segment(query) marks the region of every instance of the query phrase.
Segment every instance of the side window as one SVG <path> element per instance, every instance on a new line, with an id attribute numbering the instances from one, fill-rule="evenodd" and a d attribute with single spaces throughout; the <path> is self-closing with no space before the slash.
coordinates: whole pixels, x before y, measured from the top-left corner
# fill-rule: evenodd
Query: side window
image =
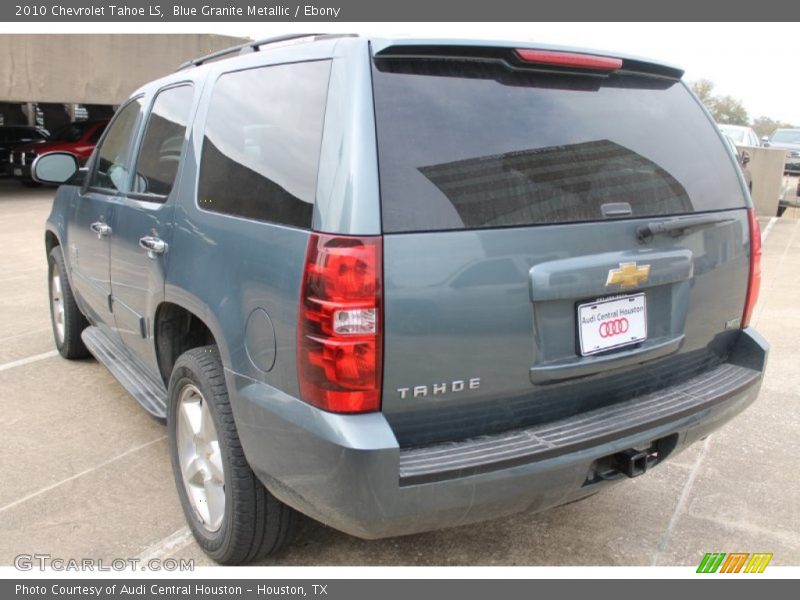
<path id="1" fill-rule="evenodd" d="M 124 189 L 128 179 L 126 168 L 128 162 L 132 137 L 141 109 L 141 99 L 137 98 L 124 106 L 117 115 L 111 125 L 106 136 L 98 148 L 98 155 L 89 179 L 89 187 L 107 189 L 116 191 Z"/>
<path id="2" fill-rule="evenodd" d="M 169 88 L 158 93 L 153 104 L 147 123 L 137 162 L 134 192 L 156 195 L 166 199 L 171 191 L 176 177 L 193 97 L 193 86 L 183 85 L 178 87 Z"/>
<path id="3" fill-rule="evenodd" d="M 212 95 L 205 128 L 198 188 L 198 205 L 203 209 L 237 216 L 305 228 L 311 225 L 330 65 L 330 61 L 315 61 L 257 68 L 224 74 L 218 80 Z"/>

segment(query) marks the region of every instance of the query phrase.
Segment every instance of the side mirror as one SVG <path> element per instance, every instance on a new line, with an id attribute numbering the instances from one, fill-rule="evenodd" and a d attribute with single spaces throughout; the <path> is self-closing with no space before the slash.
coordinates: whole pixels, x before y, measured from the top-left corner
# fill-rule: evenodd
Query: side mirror
<path id="1" fill-rule="evenodd" d="M 746 151 L 742 151 L 741 160 L 743 166 L 747 165 L 750 162 L 751 158 L 750 153 Z"/>
<path id="2" fill-rule="evenodd" d="M 38 156 L 34 161 L 31 167 L 31 174 L 33 179 L 38 183 L 51 184 L 61 184 L 65 183 L 73 178 L 79 170 L 79 165 L 77 160 L 74 155 L 64 152 L 53 152 Z"/>
<path id="3" fill-rule="evenodd" d="M 762 143 L 765 147 L 768 146 L 769 146 L 769 137 L 767 136 L 763 136 L 761 139 Z"/>

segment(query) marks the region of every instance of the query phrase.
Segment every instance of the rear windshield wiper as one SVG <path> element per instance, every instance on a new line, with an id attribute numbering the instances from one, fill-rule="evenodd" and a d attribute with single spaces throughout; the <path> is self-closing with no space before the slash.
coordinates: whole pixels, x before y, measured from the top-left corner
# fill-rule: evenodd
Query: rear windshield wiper
<path id="1" fill-rule="evenodd" d="M 680 236 L 684 234 L 689 230 L 733 222 L 736 219 L 715 215 L 703 215 L 693 217 L 674 219 L 666 221 L 652 222 L 648 223 L 637 228 L 637 237 L 638 241 L 643 243 L 651 240 L 655 235 L 662 234 L 668 234 L 674 237 Z"/>

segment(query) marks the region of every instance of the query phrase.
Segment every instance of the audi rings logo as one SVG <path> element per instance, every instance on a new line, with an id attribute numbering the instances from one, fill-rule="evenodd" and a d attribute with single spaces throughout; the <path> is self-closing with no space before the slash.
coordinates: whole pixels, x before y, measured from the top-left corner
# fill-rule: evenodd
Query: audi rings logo
<path id="1" fill-rule="evenodd" d="M 602 338 L 607 338 L 626 333 L 629 329 L 629 322 L 627 318 L 623 317 L 622 318 L 606 321 L 600 324 L 599 329 L 599 333 Z"/>

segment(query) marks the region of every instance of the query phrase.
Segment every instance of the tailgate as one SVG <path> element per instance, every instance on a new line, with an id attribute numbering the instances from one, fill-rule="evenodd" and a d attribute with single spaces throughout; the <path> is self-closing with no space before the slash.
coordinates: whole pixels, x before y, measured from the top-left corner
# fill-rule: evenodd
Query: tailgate
<path id="1" fill-rule="evenodd" d="M 527 69 L 513 55 L 480 61 L 394 56 L 389 48 L 375 57 L 373 74 L 379 151 L 384 242 L 384 340 L 383 411 L 404 447 L 486 434 L 553 420 L 617 402 L 671 384 L 721 363 L 737 337 L 748 282 L 749 256 L 747 204 L 737 167 L 712 123 L 681 81 L 627 69 L 597 74 Z"/>

